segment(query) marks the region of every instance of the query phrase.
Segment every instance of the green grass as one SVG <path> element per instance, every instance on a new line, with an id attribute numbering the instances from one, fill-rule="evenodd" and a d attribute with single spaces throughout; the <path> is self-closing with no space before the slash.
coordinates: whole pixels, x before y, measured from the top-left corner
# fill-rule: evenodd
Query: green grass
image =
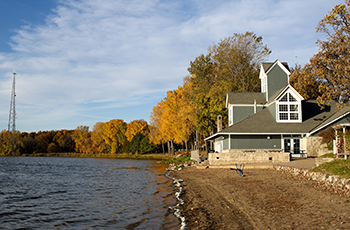
<path id="1" fill-rule="evenodd" d="M 190 156 L 185 155 L 177 158 L 175 156 L 175 158 L 163 161 L 160 162 L 162 163 L 169 163 L 167 164 L 174 163 L 184 163 L 190 161 L 191 157 L 192 156 Z"/>
<path id="2" fill-rule="evenodd" d="M 315 172 L 320 172 L 328 174 L 336 175 L 350 179 L 350 159 L 346 160 L 336 160 L 332 162 L 325 163 L 319 166 L 311 170 Z"/>
<path id="3" fill-rule="evenodd" d="M 319 157 L 323 158 L 335 158 L 336 156 L 332 153 L 327 153 L 329 154 L 325 154 Z"/>

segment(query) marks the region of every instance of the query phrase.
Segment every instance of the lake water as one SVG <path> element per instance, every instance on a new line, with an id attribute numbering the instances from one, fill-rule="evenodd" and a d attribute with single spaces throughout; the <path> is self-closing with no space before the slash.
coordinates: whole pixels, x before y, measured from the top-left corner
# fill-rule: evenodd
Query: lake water
<path id="1" fill-rule="evenodd" d="M 171 180 L 164 175 L 167 165 L 159 164 L 154 161 L 92 158 L 65 158 L 43 157 L 0 157 L 0 229 L 179 229 L 180 223 L 168 207 L 175 205 L 176 201 Z"/>

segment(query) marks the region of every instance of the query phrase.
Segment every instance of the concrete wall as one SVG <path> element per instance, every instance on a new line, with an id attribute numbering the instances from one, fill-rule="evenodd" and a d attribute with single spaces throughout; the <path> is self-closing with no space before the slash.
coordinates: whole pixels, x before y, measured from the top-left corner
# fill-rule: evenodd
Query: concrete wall
<path id="1" fill-rule="evenodd" d="M 191 160 L 196 160 L 194 161 L 200 162 L 200 157 L 199 159 L 200 155 L 200 151 L 198 150 L 194 150 L 192 151 L 191 152 Z"/>
<path id="2" fill-rule="evenodd" d="M 236 150 L 230 149 L 232 150 L 226 150 L 221 153 L 209 153 L 208 156 L 209 165 L 233 165 L 237 163 L 273 163 L 290 162 L 290 153 L 284 153 L 280 148 L 280 152 L 276 152 L 276 149 L 264 149 L 248 150 L 250 151 L 244 150 Z"/>
<path id="3" fill-rule="evenodd" d="M 301 149 L 306 150 L 307 156 L 310 157 L 318 157 L 328 153 L 331 153 L 332 151 L 333 150 L 328 150 L 326 144 L 321 144 L 322 140 L 322 137 L 317 136 L 319 137 L 312 136 L 314 137 L 304 137 L 302 140 L 302 145 Z"/>

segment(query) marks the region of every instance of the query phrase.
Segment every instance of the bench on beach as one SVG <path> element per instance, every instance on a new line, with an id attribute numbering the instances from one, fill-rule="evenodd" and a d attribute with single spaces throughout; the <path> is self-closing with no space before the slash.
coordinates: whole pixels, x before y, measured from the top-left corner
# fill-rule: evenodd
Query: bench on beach
<path id="1" fill-rule="evenodd" d="M 241 176 L 245 176 L 243 174 L 243 170 L 245 165 L 243 164 L 239 164 L 239 167 L 238 164 L 235 164 L 236 168 L 231 168 L 231 170 L 235 170 L 237 172 L 235 173 L 239 173 Z"/>

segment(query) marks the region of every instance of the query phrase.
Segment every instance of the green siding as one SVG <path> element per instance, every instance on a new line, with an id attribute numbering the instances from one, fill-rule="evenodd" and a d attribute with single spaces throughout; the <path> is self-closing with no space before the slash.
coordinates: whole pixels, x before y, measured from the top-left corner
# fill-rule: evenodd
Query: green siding
<path id="1" fill-rule="evenodd" d="M 231 149 L 281 149 L 281 136 L 279 135 L 270 135 L 270 139 L 267 139 L 268 135 L 245 135 L 235 136 L 231 135 Z"/>
<path id="2" fill-rule="evenodd" d="M 223 142 L 223 149 L 229 149 L 229 141 L 228 137 L 230 136 L 227 135 L 222 136 L 224 137 Z"/>
<path id="3" fill-rule="evenodd" d="M 233 123 L 236 123 L 254 114 L 254 105 L 250 106 L 233 106 Z M 264 108 L 261 106 L 257 106 L 257 112 L 261 111 Z"/>
<path id="4" fill-rule="evenodd" d="M 268 87 L 268 100 L 279 90 L 289 84 L 288 79 L 288 75 L 277 65 L 275 65 L 269 72 L 267 77 L 268 77 L 267 81 Z"/>
<path id="5" fill-rule="evenodd" d="M 276 119 L 276 103 L 273 103 L 267 107 L 269 111 L 274 119 L 275 121 Z"/>

